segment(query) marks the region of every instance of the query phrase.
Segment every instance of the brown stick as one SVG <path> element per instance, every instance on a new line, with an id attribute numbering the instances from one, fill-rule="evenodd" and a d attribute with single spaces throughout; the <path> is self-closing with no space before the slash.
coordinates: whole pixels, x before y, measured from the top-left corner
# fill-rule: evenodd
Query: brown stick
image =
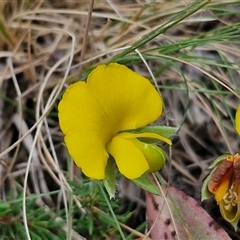
<path id="1" fill-rule="evenodd" d="M 83 67 L 82 66 L 81 62 L 83 62 L 86 50 L 87 44 L 88 35 L 90 23 L 91 21 L 92 12 L 94 4 L 94 0 L 91 0 L 89 1 L 88 14 L 86 22 L 86 25 L 83 38 L 82 48 L 80 58 L 79 76 L 79 78 L 81 78 L 82 72 Z"/>

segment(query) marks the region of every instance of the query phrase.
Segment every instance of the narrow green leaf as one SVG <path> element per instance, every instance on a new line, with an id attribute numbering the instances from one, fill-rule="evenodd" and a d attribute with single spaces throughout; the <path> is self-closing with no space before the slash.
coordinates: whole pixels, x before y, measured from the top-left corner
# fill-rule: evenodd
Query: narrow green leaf
<path id="1" fill-rule="evenodd" d="M 109 157 L 107 165 L 105 171 L 106 176 L 104 180 L 103 179 L 103 183 L 105 187 L 110 198 L 110 199 L 115 198 L 115 162 L 113 158 L 111 157 Z"/>
<path id="2" fill-rule="evenodd" d="M 130 131 L 128 132 L 139 133 L 144 133 L 148 132 L 149 133 L 153 133 L 157 134 L 166 138 L 168 138 L 172 135 L 177 132 L 179 128 L 175 127 L 165 126 L 160 126 L 154 125 L 156 126 L 147 126 Z M 148 138 L 139 138 L 139 140 L 140 140 L 147 143 L 156 143 L 160 141 L 158 139 Z"/>
<path id="3" fill-rule="evenodd" d="M 128 132 L 141 133 L 149 132 L 151 133 L 155 133 L 167 138 L 171 135 L 177 132 L 179 128 L 175 127 L 167 126 L 163 126 L 155 125 L 153 126 L 147 126 L 130 131 Z"/>
<path id="4" fill-rule="evenodd" d="M 13 42 L 10 35 L 8 30 L 5 26 L 4 22 L 0 19 L 0 33 L 6 40 L 12 44 L 13 44 Z"/>
<path id="5" fill-rule="evenodd" d="M 160 126 L 154 125 L 156 126 L 146 126 L 142 128 L 141 128 L 139 132 L 150 132 L 155 133 L 167 138 L 171 135 L 177 132 L 178 130 L 178 128 L 177 127 L 165 126 Z"/>
<path id="6" fill-rule="evenodd" d="M 160 195 L 159 189 L 157 187 L 151 180 L 147 174 L 143 174 L 141 177 L 136 179 L 132 180 L 135 184 L 139 186 L 143 189 L 151 193 L 156 195 Z"/>

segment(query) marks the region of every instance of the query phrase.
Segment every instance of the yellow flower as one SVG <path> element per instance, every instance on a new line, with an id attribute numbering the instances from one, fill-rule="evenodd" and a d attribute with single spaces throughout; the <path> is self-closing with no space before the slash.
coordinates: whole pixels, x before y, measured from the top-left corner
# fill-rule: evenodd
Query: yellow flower
<path id="1" fill-rule="evenodd" d="M 240 105 L 239 105 L 237 110 L 235 119 L 236 125 L 236 130 L 239 135 L 240 135 Z"/>
<path id="2" fill-rule="evenodd" d="M 161 140 L 171 144 L 170 140 L 156 133 L 129 131 L 145 126 L 155 120 L 161 115 L 163 106 L 161 98 L 158 93 L 148 80 L 124 66 L 116 63 L 106 65 L 100 65 L 90 73 L 86 82 L 80 81 L 70 86 L 64 94 L 58 106 L 60 127 L 65 136 L 64 140 L 68 149 L 69 153 L 78 167 L 82 169 L 83 173 L 89 177 L 96 179 L 105 179 L 105 169 L 110 155 L 114 158 L 120 172 L 128 178 L 132 179 L 139 178 L 143 173 L 159 170 L 162 166 L 162 160 L 150 159 L 145 150 L 151 148 L 152 145 L 140 141 L 139 138 L 148 138 Z"/>
<path id="3" fill-rule="evenodd" d="M 215 168 L 210 176 L 208 183 L 208 189 L 211 193 L 215 195 L 215 198 L 220 207 L 220 211 L 225 220 L 232 223 L 239 221 L 240 217 L 240 156 L 238 153 L 234 155 L 229 155 Z"/>

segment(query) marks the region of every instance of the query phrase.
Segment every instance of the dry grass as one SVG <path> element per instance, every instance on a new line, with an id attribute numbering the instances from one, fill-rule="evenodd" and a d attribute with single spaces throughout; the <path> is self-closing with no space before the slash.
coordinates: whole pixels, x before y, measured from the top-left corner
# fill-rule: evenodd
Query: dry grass
<path id="1" fill-rule="evenodd" d="M 187 13 L 186 8 L 190 5 L 189 12 L 194 6 L 193 1 L 149 1 L 141 0 L 111 1 L 95 0 L 89 28 L 85 29 L 90 7 L 88 1 L 8 1 L 0 1 L 1 22 L 0 53 L 0 165 L 1 184 L 0 189 L 0 199 L 6 202 L 22 194 L 23 212 L 19 218 L 28 226 L 26 203 L 28 197 L 37 196 L 35 204 L 48 212 L 48 208 L 65 209 L 62 218 L 66 217 L 63 229 L 69 236 L 74 221 L 68 209 L 73 205 L 78 207 L 80 213 L 86 211 L 82 206 L 81 198 L 71 194 L 72 188 L 68 180 L 81 184 L 79 177 L 80 173 L 67 158 L 66 150 L 63 145 L 63 136 L 58 127 L 57 106 L 62 93 L 67 86 L 80 78 L 85 78 L 90 70 L 99 63 L 106 63 L 116 60 L 131 67 L 143 75 L 150 76 L 141 58 L 145 59 L 155 77 L 163 96 L 165 104 L 165 119 L 160 120 L 175 126 L 180 126 L 180 130 L 174 140 L 174 145 L 171 151 L 171 172 L 167 166 L 162 173 L 172 184 L 199 200 L 200 185 L 208 172 L 207 167 L 214 158 L 226 152 L 236 153 L 240 147 L 234 128 L 234 114 L 239 101 L 240 78 L 239 58 L 240 52 L 239 41 L 237 37 L 239 16 L 240 4 L 226 4 L 222 8 L 218 5 L 227 1 L 213 1 L 195 13 L 176 22 Z M 207 206 L 217 221 L 222 221 L 215 208 Z M 81 233 L 72 231 L 72 239 L 81 239 Z M 144 236 L 139 231 L 136 236 Z M 155 31 L 161 33 L 155 36 Z M 62 220 L 59 216 L 56 221 Z M 146 36 L 151 36 L 146 41 Z"/>

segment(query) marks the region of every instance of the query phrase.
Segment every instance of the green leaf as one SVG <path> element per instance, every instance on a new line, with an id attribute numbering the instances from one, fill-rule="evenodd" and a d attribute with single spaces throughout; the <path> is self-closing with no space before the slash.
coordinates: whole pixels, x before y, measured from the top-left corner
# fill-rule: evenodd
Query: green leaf
<path id="1" fill-rule="evenodd" d="M 133 130 L 127 132 L 140 133 L 144 133 L 146 132 L 153 133 L 157 134 L 166 138 L 168 138 L 172 135 L 177 132 L 179 128 L 175 127 L 165 126 L 160 126 L 154 125 L 156 126 L 147 126 Z M 151 143 L 155 143 L 160 141 L 158 139 L 146 138 L 140 138 L 138 139 L 144 142 Z"/>
<path id="2" fill-rule="evenodd" d="M 158 188 L 151 180 L 147 174 L 143 174 L 141 177 L 136 179 L 132 180 L 135 184 L 139 186 L 143 189 L 151 193 L 156 195 L 160 195 L 159 189 Z"/>
<path id="3" fill-rule="evenodd" d="M 133 132 L 140 133 L 148 132 L 155 133 L 167 138 L 171 135 L 177 132 L 179 128 L 175 127 L 165 126 L 161 126 L 156 125 L 152 126 L 147 126 L 133 130 Z"/>
<path id="4" fill-rule="evenodd" d="M 165 126 L 160 126 L 154 125 L 156 126 L 149 126 L 143 127 L 141 131 L 146 132 L 150 132 L 155 133 L 167 138 L 171 135 L 177 132 L 179 128 L 175 127 Z"/>
<path id="5" fill-rule="evenodd" d="M 9 31 L 6 27 L 5 23 L 0 19 L 0 33 L 6 40 L 12 44 L 14 44 L 14 43 L 10 35 Z"/>
<path id="6" fill-rule="evenodd" d="M 111 157 L 109 157 L 107 165 L 105 171 L 106 176 L 104 180 L 103 179 L 103 183 L 105 187 L 110 198 L 110 199 L 115 198 L 115 162 L 113 158 Z"/>

